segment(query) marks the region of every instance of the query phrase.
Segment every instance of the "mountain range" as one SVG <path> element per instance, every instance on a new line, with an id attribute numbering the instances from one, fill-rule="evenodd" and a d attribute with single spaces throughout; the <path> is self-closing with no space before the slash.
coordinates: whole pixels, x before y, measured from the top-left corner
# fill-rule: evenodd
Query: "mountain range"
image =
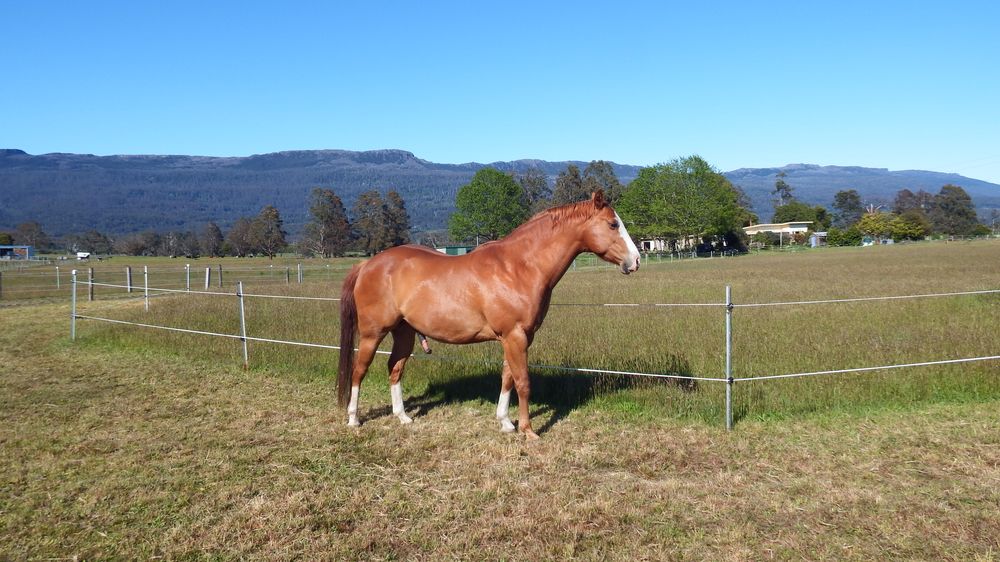
<path id="1" fill-rule="evenodd" d="M 308 219 L 309 193 L 316 187 L 333 189 L 349 209 L 360 192 L 375 189 L 380 191 L 397 190 L 405 200 L 415 232 L 446 228 L 457 190 L 469 182 L 476 171 L 488 165 L 506 172 L 523 172 L 534 166 L 546 172 L 551 181 L 571 163 L 583 170 L 587 162 L 527 160 L 488 163 L 442 164 L 425 161 L 404 150 L 349 151 L 345 150 L 302 150 L 238 157 L 131 155 L 102 156 L 59 153 L 32 155 L 18 149 L 1 149 L 0 154 L 0 230 L 10 230 L 23 221 L 37 221 L 52 236 L 96 230 L 111 235 L 147 230 L 199 230 L 210 220 L 226 229 L 239 217 L 256 215 L 264 205 L 274 205 L 281 212 L 287 230 L 295 236 Z M 866 202 L 890 203 L 899 189 L 924 190 L 935 193 L 946 183 L 964 187 L 982 214 L 1000 206 L 1000 185 L 957 175 L 924 171 L 890 171 L 886 169 L 797 164 L 776 168 L 738 169 L 724 175 L 746 192 L 762 221 L 771 217 L 771 192 L 777 174 L 783 171 L 797 198 L 811 204 L 830 205 L 836 191 L 855 188 Z M 619 180 L 626 184 L 637 176 L 641 166 L 613 164 Z"/>

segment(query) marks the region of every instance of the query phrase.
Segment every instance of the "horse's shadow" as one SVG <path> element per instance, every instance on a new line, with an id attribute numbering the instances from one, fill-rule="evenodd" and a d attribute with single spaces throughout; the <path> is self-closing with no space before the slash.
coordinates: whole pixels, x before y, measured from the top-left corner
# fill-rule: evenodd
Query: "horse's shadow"
<path id="1" fill-rule="evenodd" d="M 531 379 L 530 412 L 532 419 L 548 415 L 544 422 L 534 430 L 540 434 L 546 432 L 575 409 L 584 405 L 597 396 L 634 388 L 658 385 L 675 385 L 686 391 L 694 391 L 697 387 L 697 381 L 689 379 L 654 379 L 612 374 L 592 374 L 532 368 L 530 375 Z M 407 399 L 407 408 L 413 417 L 421 417 L 438 407 L 461 402 L 478 401 L 495 404 L 500 392 L 500 375 L 498 370 L 481 369 L 474 373 L 453 377 L 446 380 L 430 382 L 423 394 Z M 669 361 L 669 374 L 685 377 L 693 376 L 687 360 L 674 356 Z M 511 418 L 517 422 L 517 393 L 512 391 Z"/>

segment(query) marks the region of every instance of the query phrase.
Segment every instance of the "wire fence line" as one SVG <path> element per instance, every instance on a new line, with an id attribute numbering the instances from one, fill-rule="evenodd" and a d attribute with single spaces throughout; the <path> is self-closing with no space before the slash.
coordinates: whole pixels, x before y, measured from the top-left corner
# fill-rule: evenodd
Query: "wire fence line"
<path id="1" fill-rule="evenodd" d="M 654 308 L 677 307 L 720 307 L 725 309 L 726 331 L 725 377 L 702 377 L 683 374 L 657 373 L 552 365 L 528 364 L 529 368 L 582 373 L 691 381 L 718 382 L 726 383 L 726 428 L 732 430 L 732 415 L 731 394 L 734 383 L 787 379 L 826 375 L 869 372 L 909 368 L 1000 360 L 1000 355 L 987 355 L 976 357 L 933 360 L 900 364 L 745 377 L 733 377 L 732 372 L 732 338 L 731 319 L 734 309 L 823 304 L 853 303 L 995 294 L 1000 293 L 1000 289 L 871 297 L 798 301 L 783 301 L 739 304 L 732 302 L 730 288 L 726 287 L 726 301 L 718 303 L 551 303 L 554 306 L 591 307 L 645 307 Z M 249 366 L 248 341 L 340 351 L 340 346 L 251 336 L 246 333 L 245 313 L 243 303 L 244 298 L 259 298 L 283 300 L 341 301 L 337 298 L 268 294 L 247 294 L 242 291 L 242 282 L 238 283 L 236 293 L 228 292 L 172 289 L 159 287 L 130 287 L 143 290 L 146 303 L 147 311 L 149 296 L 176 294 L 235 297 L 239 300 L 240 334 L 229 334 L 127 321 L 81 314 L 77 313 L 77 286 L 82 286 L 130 289 L 128 285 L 110 284 L 78 279 L 75 269 L 72 276 L 71 338 L 76 339 L 76 319 L 96 321 L 183 333 L 236 339 L 242 341 L 245 366 Z M 410 355 L 424 360 L 471 363 L 481 362 L 464 359 Z M 389 351 L 377 350 L 377 354 L 390 355 Z"/>

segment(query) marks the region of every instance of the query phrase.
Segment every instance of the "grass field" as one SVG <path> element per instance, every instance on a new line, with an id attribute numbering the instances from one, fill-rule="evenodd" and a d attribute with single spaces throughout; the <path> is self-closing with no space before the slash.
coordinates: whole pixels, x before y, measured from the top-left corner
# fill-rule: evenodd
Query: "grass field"
<path id="1" fill-rule="evenodd" d="M 434 356 L 414 360 L 403 383 L 414 425 L 401 427 L 390 414 L 384 363 L 380 360 L 363 386 L 360 430 L 349 430 L 333 402 L 334 352 L 259 343 L 251 346 L 251 371 L 243 372 L 239 342 L 80 321 L 78 342 L 68 342 L 68 303 L 46 302 L 0 307 L 0 446 L 0 558 L 95 558 L 628 559 L 996 559 L 1000 554 L 1000 368 L 996 362 L 735 385 L 737 431 L 722 430 L 723 386 L 589 376 L 541 369 L 533 371 L 533 417 L 543 439 L 535 444 L 501 433 L 492 415 L 499 386 L 497 345 L 435 346 Z M 1000 289 L 1000 244 L 982 242 L 850 249 L 647 264 L 627 279 L 604 268 L 581 267 L 567 275 L 554 294 L 554 303 L 720 302 L 727 284 L 738 303 Z M 735 310 L 734 373 L 746 376 L 990 355 L 1000 352 L 1000 296 L 978 295 L 917 300 Z M 553 307 L 532 349 L 531 363 L 721 376 L 723 329 L 721 309 Z M 236 333 L 235 297 L 157 296 L 146 313 L 140 301 L 103 298 L 81 305 L 81 312 L 164 325 Z M 262 337 L 336 344 L 336 304 L 247 299 L 248 333 Z M 300 285 L 267 284 L 267 292 L 334 296 L 339 284 L 333 275 Z"/>

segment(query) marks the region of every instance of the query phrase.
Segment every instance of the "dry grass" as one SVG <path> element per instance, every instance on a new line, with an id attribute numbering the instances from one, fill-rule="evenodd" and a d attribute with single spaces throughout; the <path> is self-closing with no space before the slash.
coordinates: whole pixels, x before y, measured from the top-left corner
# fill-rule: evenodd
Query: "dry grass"
<path id="1" fill-rule="evenodd" d="M 128 559 L 147 558 L 628 560 L 893 559 L 992 560 L 1000 556 L 1000 416 L 995 364 L 972 372 L 955 368 L 916 377 L 888 374 L 749 390 L 739 385 L 737 394 L 752 407 L 731 435 L 705 409 L 719 401 L 719 387 L 702 385 L 692 391 L 664 384 L 622 385 L 613 380 L 559 375 L 537 376 L 536 426 L 547 426 L 541 443 L 501 434 L 491 416 L 497 383 L 494 367 L 415 362 L 406 387 L 415 424 L 403 428 L 388 413 L 384 374 L 376 371 L 365 385 L 362 429 L 345 428 L 326 370 L 334 363 L 330 353 L 259 345 L 253 348 L 254 369 L 243 373 L 233 341 L 215 347 L 214 340 L 84 324 L 77 344 L 67 342 L 68 306 L 47 304 L 0 309 L 0 559 Z M 559 298 L 682 300 L 717 298 L 728 277 L 737 296 L 779 298 L 801 294 L 783 284 L 765 292 L 769 257 L 650 267 L 633 279 L 582 271 L 560 290 Z M 651 329 L 627 331 L 632 323 L 566 311 L 554 311 L 538 342 L 540 361 L 583 358 L 627 364 L 610 350 Z M 966 289 L 997 282 L 994 247 L 967 246 L 970 264 L 959 279 L 900 279 L 900 290 Z M 708 373 L 716 352 L 646 342 L 647 362 Z M 942 332 L 996 327 L 996 300 L 973 298 L 935 311 L 959 310 Z M 793 283 L 830 287 L 822 296 L 851 296 L 847 282 L 814 278 L 822 253 L 780 259 Z M 643 319 L 663 330 L 662 341 L 703 341 L 696 314 Z M 206 301 L 174 318 L 156 300 L 156 319 L 233 327 Z M 313 324 L 302 308 L 253 329 L 292 334 Z M 955 352 L 996 350 L 996 329 Z M 809 391 L 826 393 L 807 410 L 796 409 L 788 398 Z M 820 352 L 807 361 L 868 359 L 858 354 Z M 141 316 L 141 306 L 100 303 L 114 313 Z M 847 253 L 837 268 L 878 268 Z M 847 403 L 886 386 L 894 389 L 858 407 Z M 472 360 L 496 356 L 489 345 L 464 350 Z M 809 341 L 779 355 L 786 361 L 817 344 Z M 915 324 L 922 312 L 905 309 L 899 319 Z M 970 393 L 934 374 L 980 387 Z M 586 321 L 593 329 L 557 334 Z M 897 353 L 887 338 L 878 351 Z M 335 326 L 307 335 L 324 338 Z M 865 344 L 879 331 L 856 337 Z"/>

